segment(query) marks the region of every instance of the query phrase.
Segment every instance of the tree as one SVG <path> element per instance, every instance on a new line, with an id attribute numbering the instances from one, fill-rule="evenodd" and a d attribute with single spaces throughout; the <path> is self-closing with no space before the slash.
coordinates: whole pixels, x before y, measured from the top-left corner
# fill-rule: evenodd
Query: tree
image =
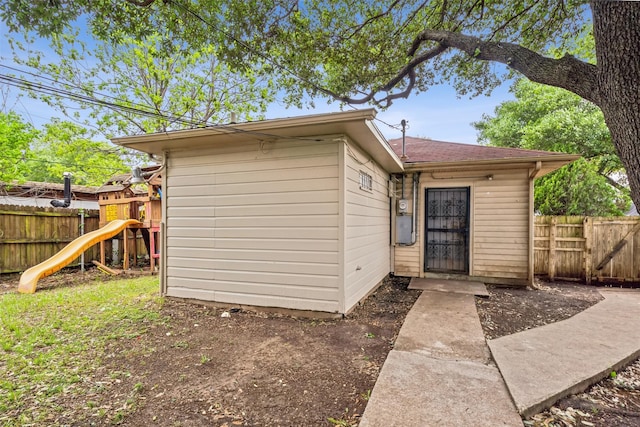
<path id="1" fill-rule="evenodd" d="M 545 215 L 582 215 L 601 216 L 622 215 L 629 207 L 628 189 L 621 184 L 624 177 L 624 169 L 615 151 L 601 111 L 593 104 L 567 91 L 534 83 L 526 79 L 520 79 L 512 87 L 516 100 L 504 102 L 496 108 L 494 116 L 484 115 L 482 120 L 473 124 L 479 132 L 479 143 L 495 146 L 575 153 L 584 158 L 536 181 L 534 198 L 536 211 Z"/>
<path id="2" fill-rule="evenodd" d="M 534 202 L 536 212 L 543 215 L 613 216 L 623 215 L 629 209 L 629 199 L 625 192 L 618 191 L 597 170 L 597 164 L 582 158 L 558 170 L 537 180 L 535 185 Z"/>
<path id="3" fill-rule="evenodd" d="M 63 182 L 63 172 L 71 172 L 73 176 L 73 184 L 101 186 L 111 175 L 127 172 L 131 167 L 130 162 L 126 161 L 126 151 L 107 142 L 94 140 L 91 132 L 74 123 L 56 120 L 44 126 L 44 130 L 39 130 L 26 123 L 14 112 L 0 114 L 0 181 L 9 183 L 14 181 Z"/>
<path id="4" fill-rule="evenodd" d="M 15 180 L 24 181 L 28 170 L 25 160 L 31 157 L 30 146 L 38 134 L 37 130 L 29 124 L 25 123 L 21 120 L 20 116 L 13 112 L 5 113 L 0 112 L 0 153 L 0 181 L 5 182 L 9 182 Z"/>
<path id="5" fill-rule="evenodd" d="M 113 175 L 128 172 L 131 168 L 130 162 L 125 161 L 127 153 L 123 148 L 114 146 L 106 141 L 97 141 L 93 139 L 93 133 L 74 123 L 54 119 L 51 123 L 45 125 L 40 135 L 32 144 L 32 159 L 28 161 L 29 171 L 25 176 L 28 180 L 40 182 L 63 182 L 63 172 L 72 172 L 74 184 L 96 186 L 102 185 Z"/>
<path id="6" fill-rule="evenodd" d="M 57 0 L 53 2 L 7 0 L 0 5 L 2 18 L 13 31 L 32 30 L 42 35 L 60 33 L 82 14 L 90 14 L 93 31 L 106 37 L 117 29 L 136 35 L 150 33 L 153 22 L 160 23 L 177 38 L 196 48 L 211 43 L 220 43 L 224 50 L 221 56 L 232 66 L 241 69 L 249 63 L 266 60 L 283 76 L 281 82 L 291 95 L 292 103 L 304 94 L 303 88 L 312 95 L 323 94 L 351 103 L 371 102 L 385 107 L 394 100 L 446 80 L 451 81 L 461 94 L 488 93 L 506 73 L 492 64 L 504 64 L 507 71 L 519 73 L 536 82 L 565 89 L 595 104 L 601 109 L 618 153 L 627 171 L 633 199 L 640 206 L 640 56 L 640 2 L 595 0 L 589 3 L 579 0 L 535 0 L 528 2 L 493 0 L 452 2 L 448 0 L 372 0 L 365 2 L 308 0 L 304 2 L 291 0 L 201 1 L 197 9 L 181 0 L 131 0 L 116 7 L 108 0 Z M 552 43 L 563 50 L 592 18 L 597 63 L 592 64 L 569 55 L 555 58 L 542 55 Z"/>
<path id="7" fill-rule="evenodd" d="M 234 72 L 217 59 L 217 48 L 211 44 L 204 46 L 193 52 L 184 52 L 182 44 L 172 41 L 170 37 L 155 31 L 140 39 L 120 34 L 118 46 L 97 42 L 97 46 L 87 44 L 77 29 L 73 32 L 52 35 L 51 46 L 56 55 L 31 50 L 30 44 L 13 41 L 13 51 L 28 55 L 14 55 L 14 61 L 32 68 L 40 77 L 63 88 L 62 92 L 43 91 L 38 86 L 32 89 L 30 94 L 55 107 L 69 117 L 82 122 L 87 126 L 96 128 L 106 135 L 147 133 L 197 127 L 221 121 L 230 122 L 230 113 L 235 113 L 242 120 L 252 120 L 254 114 L 262 114 L 274 97 L 274 89 L 271 82 L 261 79 L 250 69 Z M 75 95 L 70 99 L 69 92 Z"/>

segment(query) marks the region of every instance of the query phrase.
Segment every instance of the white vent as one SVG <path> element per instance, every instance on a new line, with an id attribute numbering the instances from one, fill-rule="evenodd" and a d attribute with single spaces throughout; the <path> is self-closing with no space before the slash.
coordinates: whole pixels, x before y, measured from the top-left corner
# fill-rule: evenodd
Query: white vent
<path id="1" fill-rule="evenodd" d="M 359 172 L 360 180 L 360 189 L 368 191 L 372 191 L 372 176 L 362 171 Z"/>

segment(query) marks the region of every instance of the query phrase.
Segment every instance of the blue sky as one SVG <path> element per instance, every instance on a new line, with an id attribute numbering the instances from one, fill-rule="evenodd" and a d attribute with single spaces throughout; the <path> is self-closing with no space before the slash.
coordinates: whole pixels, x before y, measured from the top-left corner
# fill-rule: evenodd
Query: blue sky
<path id="1" fill-rule="evenodd" d="M 443 85 L 435 86 L 424 93 L 410 95 L 408 99 L 396 100 L 388 110 L 378 112 L 376 117 L 388 124 L 398 126 L 403 118 L 408 121 L 407 135 L 418 137 L 425 137 L 437 140 L 475 144 L 477 140 L 477 133 L 471 123 L 480 120 L 483 114 L 493 114 L 495 107 L 504 101 L 514 99 L 513 95 L 509 91 L 510 83 L 504 83 L 488 97 L 483 95 L 475 98 L 458 98 L 453 87 Z M 267 114 L 267 118 L 286 117 L 305 114 L 338 111 L 340 107 L 337 103 L 329 105 L 323 100 L 318 100 L 315 111 L 292 109 L 286 110 L 282 107 L 274 106 Z M 376 125 L 384 135 L 388 139 L 401 137 L 401 131 L 390 127 L 380 121 L 376 121 Z"/>
<path id="2" fill-rule="evenodd" d="M 385 111 L 379 111 L 376 124 L 387 139 L 401 137 L 400 130 L 389 127 L 385 123 L 398 126 L 402 119 L 408 120 L 407 136 L 426 137 L 438 140 L 474 144 L 477 139 L 477 134 L 471 123 L 481 119 L 482 114 L 492 114 L 496 106 L 506 100 L 514 99 L 509 90 L 508 81 L 499 87 L 488 97 L 483 95 L 470 99 L 468 97 L 458 98 L 453 88 L 446 85 L 434 86 L 424 93 L 410 95 L 408 99 L 396 100 L 392 106 Z M 54 110 L 43 103 L 21 94 L 17 88 L 10 87 L 4 107 L 2 95 L 0 95 L 0 108 L 12 110 L 19 114 L 28 122 L 40 127 L 55 117 L 64 118 L 60 112 Z M 272 105 L 266 113 L 267 119 L 296 116 L 308 114 L 340 111 L 339 103 L 328 103 L 322 99 L 315 102 L 315 110 L 287 108 L 277 104 Z M 11 59 L 12 53 L 7 42 L 8 34 L 4 25 L 0 23 L 0 64 L 13 65 Z M 7 88 L 0 85 L 0 94 L 4 93 Z M 0 73 L 6 74 L 9 70 L 0 68 Z M 44 46 L 38 46 L 41 50 Z"/>

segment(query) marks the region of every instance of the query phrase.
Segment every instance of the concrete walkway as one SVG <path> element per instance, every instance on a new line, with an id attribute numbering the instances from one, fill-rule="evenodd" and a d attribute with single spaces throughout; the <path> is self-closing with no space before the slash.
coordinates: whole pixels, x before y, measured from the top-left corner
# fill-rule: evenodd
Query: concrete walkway
<path id="1" fill-rule="evenodd" d="M 605 288 L 599 290 L 605 300 L 566 320 L 489 341 L 489 346 L 518 410 L 526 417 L 552 405 L 558 400 L 571 394 L 582 391 L 609 375 L 612 370 L 616 370 L 640 356 L 640 290 L 617 290 Z"/>
<path id="2" fill-rule="evenodd" d="M 519 412 L 525 416 L 533 414 L 566 396 L 585 389 L 615 370 L 640 356 L 640 290 L 629 291 L 604 289 L 600 290 L 605 300 L 567 320 L 489 341 L 491 352 L 500 370 L 492 362 L 476 310 L 474 293 L 482 291 L 477 283 L 457 283 L 450 284 L 413 279 L 410 287 L 425 289 L 408 314 L 398 336 L 395 346 L 384 363 L 359 427 L 418 426 L 464 426 L 468 425 L 523 426 Z"/>
<path id="3" fill-rule="evenodd" d="M 472 286 L 465 292 L 459 285 L 454 292 L 424 291 L 408 314 L 400 331 L 394 348 L 389 354 L 383 366 L 359 426 L 363 427 L 384 426 L 466 426 L 471 425 L 516 426 L 523 424 L 512 402 L 498 369 L 492 364 L 477 314 Z"/>

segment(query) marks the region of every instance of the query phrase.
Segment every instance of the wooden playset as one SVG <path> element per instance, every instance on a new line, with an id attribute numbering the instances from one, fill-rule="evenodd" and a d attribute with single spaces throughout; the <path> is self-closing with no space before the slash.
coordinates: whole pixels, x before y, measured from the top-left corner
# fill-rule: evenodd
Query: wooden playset
<path id="1" fill-rule="evenodd" d="M 141 168 L 141 174 L 146 184 L 132 184 L 132 174 L 126 174 L 113 177 L 98 190 L 99 202 L 100 228 L 114 220 L 135 220 L 139 222 L 130 224 L 123 231 L 122 258 L 124 271 L 129 268 L 129 256 L 132 255 L 134 260 L 137 259 L 138 251 L 136 241 L 138 229 L 142 236 L 149 256 L 150 270 L 154 272 L 159 255 L 158 251 L 159 237 L 162 216 L 161 209 L 161 168 L 157 166 Z M 105 241 L 100 241 L 100 263 L 104 265 L 106 260 L 105 247 Z M 129 229 L 132 233 L 133 244 L 129 237 Z"/>

